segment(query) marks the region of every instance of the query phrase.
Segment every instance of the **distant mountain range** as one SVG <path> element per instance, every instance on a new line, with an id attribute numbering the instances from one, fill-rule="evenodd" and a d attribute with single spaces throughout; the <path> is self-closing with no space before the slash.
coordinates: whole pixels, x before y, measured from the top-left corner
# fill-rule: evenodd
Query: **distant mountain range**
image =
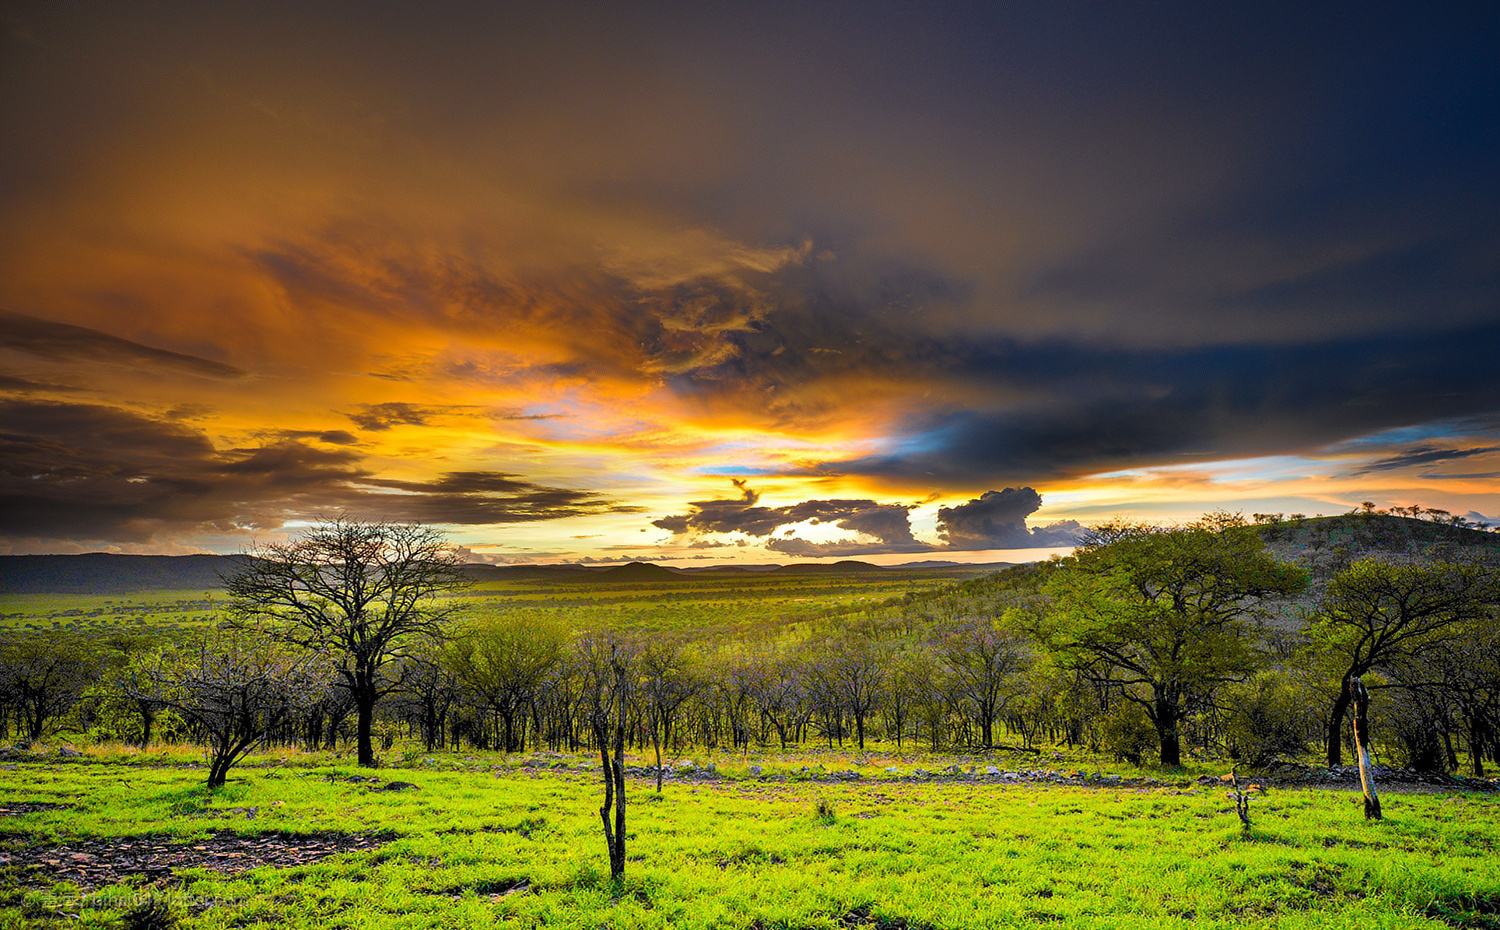
<path id="1" fill-rule="evenodd" d="M 209 590 L 223 587 L 224 579 L 239 571 L 248 557 L 241 555 L 202 555 L 170 556 L 93 553 L 73 555 L 0 555 L 0 594 L 110 594 L 162 590 Z M 895 566 L 882 566 L 860 561 L 847 560 L 834 563 L 720 565 L 679 568 L 646 562 L 606 565 L 498 565 L 478 563 L 465 564 L 465 573 L 475 581 L 522 580 L 645 582 L 741 574 L 821 575 L 942 571 L 967 574 L 1000 570 L 1012 563 L 969 564 L 943 561 L 928 561 Z"/>
<path id="2" fill-rule="evenodd" d="M 1328 577 L 1355 558 L 1372 555 L 1388 558 L 1476 557 L 1500 561 L 1500 535 L 1393 516 L 1348 515 L 1292 521 L 1256 528 L 1277 556 L 1304 564 L 1312 570 L 1315 592 Z M 93 553 L 89 554 L 0 556 L 0 593 L 116 594 L 158 590 L 210 590 L 222 587 L 224 577 L 234 574 L 248 557 L 241 555 L 152 556 Z M 712 565 L 680 568 L 645 562 L 618 564 L 504 565 L 469 563 L 464 572 L 475 581 L 525 580 L 642 583 L 773 573 L 791 575 L 840 575 L 929 572 L 968 575 L 999 571 L 1013 563 L 972 564 L 933 560 L 890 566 L 848 560 L 831 563 Z"/>

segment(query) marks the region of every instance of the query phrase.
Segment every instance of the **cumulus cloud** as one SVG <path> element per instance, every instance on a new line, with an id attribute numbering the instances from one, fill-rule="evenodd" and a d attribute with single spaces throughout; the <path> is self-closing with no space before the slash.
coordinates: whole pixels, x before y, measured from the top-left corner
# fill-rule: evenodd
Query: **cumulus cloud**
<path id="1" fill-rule="evenodd" d="M 949 549 L 985 549 L 1066 546 L 1075 544 L 1084 528 L 1075 521 L 1066 521 L 1039 528 L 1028 528 L 1026 519 L 1041 507 L 1041 495 L 1031 487 L 1010 487 L 999 491 L 987 491 L 979 497 L 957 506 L 940 508 L 938 512 L 939 533 Z"/>
<path id="2" fill-rule="evenodd" d="M 810 500 L 778 507 L 760 506 L 759 495 L 742 479 L 732 479 L 740 493 L 739 497 L 691 502 L 687 513 L 659 518 L 652 524 L 675 534 L 738 533 L 763 539 L 766 549 L 800 557 L 847 556 L 887 553 L 1064 546 L 1075 544 L 1083 529 L 1077 522 L 1067 521 L 1033 529 L 1026 526 L 1026 518 L 1042 506 L 1040 494 L 1028 487 L 990 491 L 960 506 L 940 508 L 938 515 L 939 533 L 943 541 L 939 546 L 914 537 L 910 514 L 917 505 L 858 499 Z M 793 526 L 803 522 L 832 525 L 859 535 L 861 539 L 816 542 L 796 535 Z M 715 544 L 701 538 L 692 545 Z"/>

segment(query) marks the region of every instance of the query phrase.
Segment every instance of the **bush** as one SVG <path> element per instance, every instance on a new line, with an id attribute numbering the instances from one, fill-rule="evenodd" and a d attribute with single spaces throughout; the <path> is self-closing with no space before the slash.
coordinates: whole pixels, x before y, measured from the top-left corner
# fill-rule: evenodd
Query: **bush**
<path id="1" fill-rule="evenodd" d="M 1264 672 L 1226 692 L 1228 712 L 1225 724 L 1225 742 L 1230 758 L 1254 766 L 1262 766 L 1286 757 L 1295 757 L 1303 754 L 1321 729 L 1321 719 L 1307 711 L 1314 699 L 1281 673 Z"/>
<path id="2" fill-rule="evenodd" d="M 1117 759 L 1138 765 L 1157 745 L 1157 735 L 1155 729 L 1143 708 L 1134 703 L 1122 700 L 1114 703 L 1099 720 L 1100 746 Z"/>

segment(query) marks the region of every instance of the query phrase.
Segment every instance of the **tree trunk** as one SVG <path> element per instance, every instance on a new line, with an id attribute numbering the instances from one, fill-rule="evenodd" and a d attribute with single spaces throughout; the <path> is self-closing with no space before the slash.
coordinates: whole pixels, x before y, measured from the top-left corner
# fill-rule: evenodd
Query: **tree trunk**
<path id="1" fill-rule="evenodd" d="M 659 795 L 662 791 L 663 775 L 661 748 L 660 722 L 656 720 L 651 727 L 652 742 L 655 754 L 655 760 L 656 790 Z"/>
<path id="2" fill-rule="evenodd" d="M 360 675 L 354 695 L 357 719 L 357 744 L 358 764 L 363 767 L 375 767 L 376 763 L 372 743 L 372 731 L 375 700 L 375 690 L 372 676 Z"/>
<path id="3" fill-rule="evenodd" d="M 1369 699 L 1368 693 L 1360 678 L 1356 676 L 1350 680 L 1348 692 L 1354 711 L 1352 730 L 1363 794 L 1366 819 L 1382 819 L 1382 813 L 1374 778 L 1370 752 L 1370 741 L 1367 715 Z"/>
<path id="4" fill-rule="evenodd" d="M 623 877 L 625 862 L 625 784 L 623 762 L 626 723 L 625 718 L 627 697 L 626 670 L 622 665 L 613 664 L 614 677 L 609 705 L 594 710 L 593 728 L 600 755 L 605 790 L 603 803 L 599 811 L 608 850 L 612 881 Z M 615 713 L 616 719 L 610 720 L 611 711 Z"/>
<path id="5" fill-rule="evenodd" d="M 1469 751 L 1472 777 L 1479 778 L 1484 778 L 1484 752 L 1486 741 L 1485 725 L 1482 720 L 1476 718 L 1470 726 Z"/>
<path id="6" fill-rule="evenodd" d="M 611 879 L 622 879 L 625 870 L 626 848 L 626 801 L 623 759 L 625 736 L 625 704 L 626 698 L 624 672 L 621 668 L 619 675 L 620 718 L 617 724 L 614 750 L 615 808 L 614 841 L 611 853 Z"/>
<path id="7" fill-rule="evenodd" d="M 1160 746 L 1159 761 L 1164 766 L 1180 766 L 1180 738 L 1178 726 L 1178 708 L 1170 701 L 1164 698 L 1158 698 L 1155 703 L 1154 722 L 1157 728 Z"/>
<path id="8" fill-rule="evenodd" d="M 1342 764 L 1343 723 L 1349 706 L 1349 684 L 1350 678 L 1346 677 L 1332 706 L 1326 732 L 1326 760 L 1329 767 L 1337 766 Z"/>

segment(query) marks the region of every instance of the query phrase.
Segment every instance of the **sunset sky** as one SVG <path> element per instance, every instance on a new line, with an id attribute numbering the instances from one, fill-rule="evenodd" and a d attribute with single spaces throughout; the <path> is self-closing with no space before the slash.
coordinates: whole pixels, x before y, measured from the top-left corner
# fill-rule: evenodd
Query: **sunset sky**
<path id="1" fill-rule="evenodd" d="M 0 552 L 233 552 L 335 513 L 437 523 L 478 559 L 507 562 L 653 559 L 695 564 L 848 557 L 887 561 L 1034 557 L 1070 540 L 1078 525 L 1117 515 L 1170 522 L 1208 511 L 1339 513 L 1367 499 L 1500 520 L 1500 7 L 1315 10 L 1259 4 L 871 4 L 101 4 L 7 3 L 0 84 Z"/>

